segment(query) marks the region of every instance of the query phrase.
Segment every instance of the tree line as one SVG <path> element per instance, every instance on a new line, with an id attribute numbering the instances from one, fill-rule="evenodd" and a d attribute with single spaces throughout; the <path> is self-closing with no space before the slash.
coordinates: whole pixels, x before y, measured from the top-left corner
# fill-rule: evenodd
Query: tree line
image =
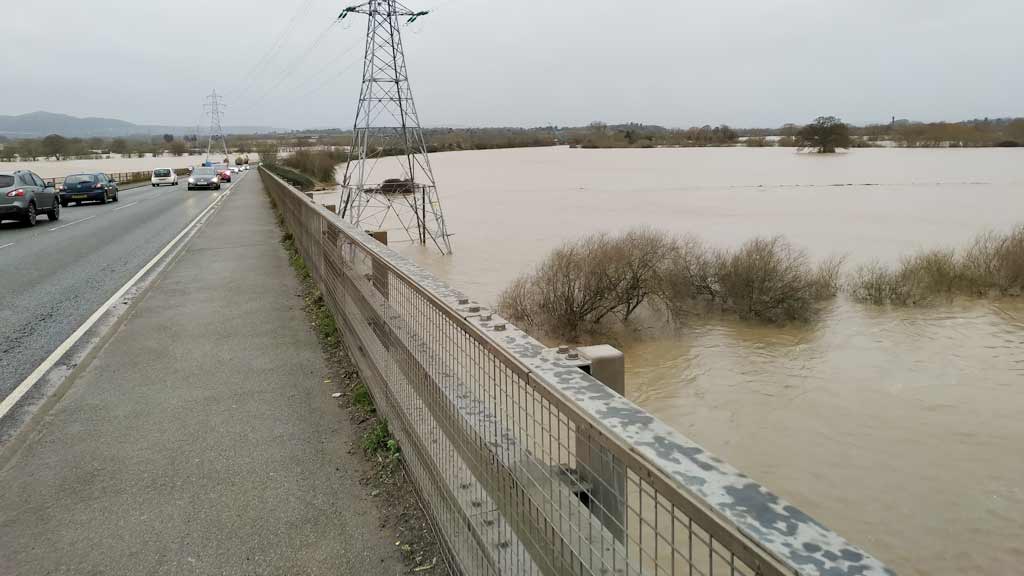
<path id="1" fill-rule="evenodd" d="M 805 125 L 789 124 L 774 128 L 734 128 L 725 124 L 696 126 L 683 129 L 638 123 L 612 124 L 594 122 L 582 127 L 547 126 L 531 128 L 496 127 L 490 128 L 430 128 L 423 131 L 427 152 L 433 152 L 566 145 L 582 148 L 651 148 L 655 147 L 762 146 L 805 147 L 827 152 L 840 148 L 877 146 L 884 144 L 906 147 L 959 147 L 1024 146 L 1024 118 L 971 120 L 959 122 L 917 123 L 895 119 L 888 124 L 850 125 L 833 116 L 822 116 Z M 203 149 L 205 137 L 194 134 L 177 137 L 171 134 L 122 138 L 66 138 L 56 133 L 43 138 L 15 139 L 0 137 L 0 161 L 75 158 L 88 158 L 110 154 L 134 156 L 157 155 L 183 155 Z M 232 135 L 228 142 L 231 151 L 244 154 L 269 141 L 283 152 L 307 149 L 332 149 L 352 145 L 351 130 L 329 129 L 265 134 Z"/>
<path id="2" fill-rule="evenodd" d="M 164 155 L 181 156 L 198 151 L 202 147 L 199 136 L 189 135 L 178 137 L 171 134 L 150 137 L 108 138 L 68 138 L 55 133 L 45 137 L 36 139 L 0 140 L 0 161 L 34 161 L 38 159 L 97 159 L 113 154 L 131 157 L 159 156 Z"/>

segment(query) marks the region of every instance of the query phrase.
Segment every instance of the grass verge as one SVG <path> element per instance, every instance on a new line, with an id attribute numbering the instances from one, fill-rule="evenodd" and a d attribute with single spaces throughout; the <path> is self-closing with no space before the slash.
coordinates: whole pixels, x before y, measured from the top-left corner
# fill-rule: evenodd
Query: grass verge
<path id="1" fill-rule="evenodd" d="M 305 311 L 321 345 L 326 361 L 332 372 L 332 381 L 338 383 L 342 395 L 339 400 L 359 434 L 359 449 L 373 466 L 371 475 L 361 481 L 369 488 L 371 497 L 379 499 L 386 524 L 397 531 L 395 546 L 400 549 L 410 574 L 423 575 L 449 574 L 437 535 L 403 463 L 400 446 L 389 430 L 386 420 L 379 414 L 369 391 L 363 382 L 346 349 L 335 319 L 297 248 L 293 237 L 288 231 L 273 198 L 269 196 L 281 232 L 281 242 L 301 285 Z"/>

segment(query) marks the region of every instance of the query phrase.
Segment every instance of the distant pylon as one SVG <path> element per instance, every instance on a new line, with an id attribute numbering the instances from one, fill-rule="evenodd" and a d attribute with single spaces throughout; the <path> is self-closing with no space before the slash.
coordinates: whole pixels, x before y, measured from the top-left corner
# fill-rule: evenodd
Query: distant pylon
<path id="1" fill-rule="evenodd" d="M 223 146 L 224 154 L 224 158 L 228 158 L 228 152 L 225 138 L 221 124 L 221 108 L 225 107 L 222 101 L 224 96 L 218 95 L 214 89 L 211 94 L 206 97 L 205 110 L 210 117 L 210 129 L 208 137 L 208 144 L 206 156 L 208 162 L 213 142 L 215 139 L 219 139 Z"/>
<path id="2" fill-rule="evenodd" d="M 339 16 L 339 20 L 351 13 L 366 14 L 368 19 L 362 82 L 353 131 L 353 141 L 342 182 L 340 215 L 363 229 L 385 230 L 390 226 L 399 225 L 411 241 L 423 244 L 431 242 L 443 253 L 452 253 L 452 248 L 408 78 L 400 31 L 401 19 L 410 22 L 427 13 L 410 10 L 395 0 L 372 0 L 347 8 Z"/>

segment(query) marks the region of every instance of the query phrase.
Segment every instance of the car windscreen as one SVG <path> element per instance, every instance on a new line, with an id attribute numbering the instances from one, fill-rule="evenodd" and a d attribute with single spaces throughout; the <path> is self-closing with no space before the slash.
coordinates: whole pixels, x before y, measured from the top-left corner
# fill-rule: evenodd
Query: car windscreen
<path id="1" fill-rule="evenodd" d="M 14 175 L 0 175 L 0 188 L 5 188 L 14 186 Z"/>
<path id="2" fill-rule="evenodd" d="M 83 183 L 91 183 L 96 182 L 96 176 L 89 174 L 81 174 L 79 175 L 74 175 L 66 177 L 64 181 L 64 185 L 73 185 Z"/>
<path id="3" fill-rule="evenodd" d="M 156 169 L 158 170 L 154 170 L 153 175 L 157 177 L 168 177 L 171 175 L 171 171 L 168 169 Z"/>
<path id="4" fill-rule="evenodd" d="M 195 175 L 202 176 L 212 176 L 216 175 L 215 169 L 207 168 L 197 168 L 194 172 Z"/>

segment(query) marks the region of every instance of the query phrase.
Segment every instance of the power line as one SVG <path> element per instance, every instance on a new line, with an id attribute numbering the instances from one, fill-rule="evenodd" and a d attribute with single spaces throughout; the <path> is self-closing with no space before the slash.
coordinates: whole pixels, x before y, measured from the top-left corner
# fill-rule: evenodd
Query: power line
<path id="1" fill-rule="evenodd" d="M 298 105 L 305 99 L 323 90 L 350 71 L 354 66 L 363 62 L 363 56 L 359 55 L 348 62 L 335 73 L 326 78 L 321 79 L 318 75 L 314 74 L 301 83 L 284 99 L 270 105 L 269 110 L 278 110 L 284 105 Z M 331 62 L 324 67 L 332 69 L 342 62 L 343 57 L 363 43 L 358 43 L 341 53 Z M 311 81 L 320 80 L 315 86 Z M 246 111 L 253 110 L 254 103 Z M 307 90 L 299 92 L 302 88 L 308 88 Z M 297 91 L 299 95 L 294 95 Z"/>
<path id="2" fill-rule="evenodd" d="M 279 49 L 284 38 L 289 35 L 294 28 L 299 16 L 306 11 L 312 0 L 304 0 L 292 15 L 287 25 L 277 37 L 268 50 L 263 55 L 242 77 L 238 86 L 237 90 L 248 87 L 248 81 L 254 72 L 261 70 L 264 64 L 269 62 L 270 57 Z"/>
<path id="3" fill-rule="evenodd" d="M 355 65 L 363 62 L 363 57 L 355 58 L 346 66 L 314 88 L 299 95 L 296 99 L 300 100 L 318 92 L 329 85 L 334 81 L 340 78 L 347 72 L 352 69 Z"/>
<path id="4" fill-rule="evenodd" d="M 244 105 L 243 109 L 247 111 L 251 110 L 254 105 L 258 103 L 275 90 L 284 85 L 284 81 L 291 77 L 299 67 L 298 65 L 314 50 L 316 49 L 337 22 L 335 19 L 317 35 L 312 44 L 305 49 L 298 57 L 294 59 L 283 69 L 284 75 L 279 77 L 265 90 L 261 92 Z"/>

